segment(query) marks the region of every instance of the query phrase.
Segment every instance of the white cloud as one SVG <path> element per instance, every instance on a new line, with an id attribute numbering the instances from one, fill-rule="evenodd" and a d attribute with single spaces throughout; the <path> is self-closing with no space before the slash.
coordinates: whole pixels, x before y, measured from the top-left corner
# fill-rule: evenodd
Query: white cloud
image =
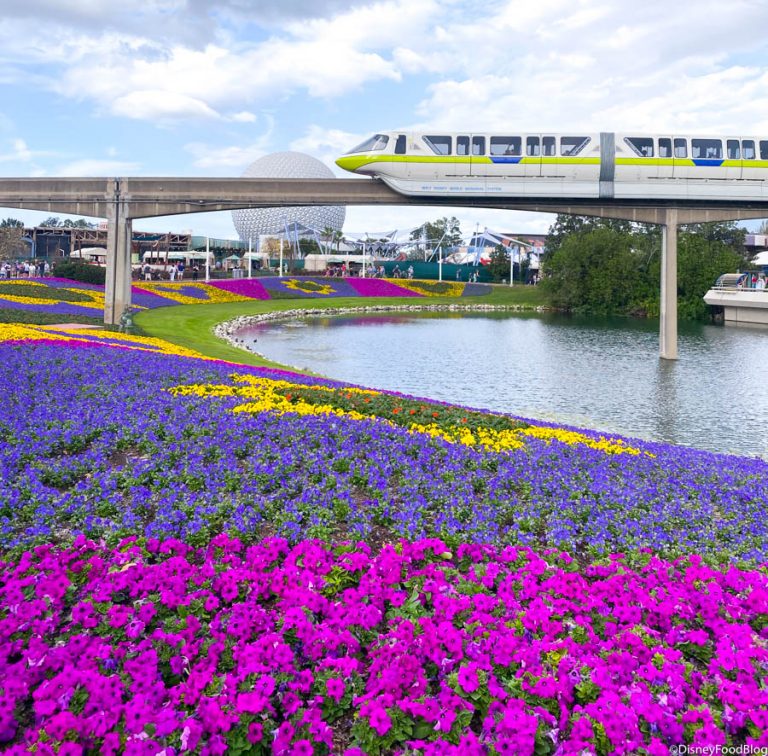
<path id="1" fill-rule="evenodd" d="M 201 100 L 181 93 L 157 89 L 155 90 L 137 90 L 116 98 L 111 104 L 111 112 L 116 115 L 134 119 L 164 122 L 170 119 L 189 118 L 219 118 L 219 114 Z"/>
<path id="2" fill-rule="evenodd" d="M 263 143 L 259 142 L 253 144 L 222 147 L 213 147 L 200 143 L 190 143 L 185 146 L 185 150 L 193 156 L 193 166 L 207 171 L 212 170 L 223 175 L 240 175 L 249 164 L 268 152 Z"/>
<path id="3" fill-rule="evenodd" d="M 86 158 L 73 161 L 59 167 L 53 175 L 71 177 L 119 176 L 136 174 L 141 165 L 135 162 L 95 159 Z"/>
<path id="4" fill-rule="evenodd" d="M 231 115 L 230 114 L 229 119 L 236 122 L 248 123 L 252 123 L 257 120 L 257 116 L 250 112 L 246 111 L 242 111 Z"/>

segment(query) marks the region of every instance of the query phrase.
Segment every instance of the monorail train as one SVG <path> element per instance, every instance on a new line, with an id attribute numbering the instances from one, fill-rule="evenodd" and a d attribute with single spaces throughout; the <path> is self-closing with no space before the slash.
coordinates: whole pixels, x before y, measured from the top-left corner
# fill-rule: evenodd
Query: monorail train
<path id="1" fill-rule="evenodd" d="M 768 201 L 768 137 L 645 135 L 612 132 L 556 134 L 546 133 L 429 133 L 387 132 L 377 134 L 336 160 L 337 164 L 348 171 L 379 178 L 398 192 L 409 195 L 453 196 L 464 195 L 541 198 L 661 199 L 703 201 Z"/>

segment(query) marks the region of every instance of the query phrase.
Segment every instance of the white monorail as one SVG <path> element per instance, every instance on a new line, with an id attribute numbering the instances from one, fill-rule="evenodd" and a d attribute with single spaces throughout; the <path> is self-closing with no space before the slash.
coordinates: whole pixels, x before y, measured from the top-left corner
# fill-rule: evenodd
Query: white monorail
<path id="1" fill-rule="evenodd" d="M 455 196 L 464 195 L 551 198 L 660 199 L 702 201 L 768 201 L 768 138 L 733 136 L 640 135 L 633 133 L 549 133 L 385 132 L 374 136 L 335 161 L 341 167 L 354 173 L 380 178 L 397 191 L 409 195 Z"/>

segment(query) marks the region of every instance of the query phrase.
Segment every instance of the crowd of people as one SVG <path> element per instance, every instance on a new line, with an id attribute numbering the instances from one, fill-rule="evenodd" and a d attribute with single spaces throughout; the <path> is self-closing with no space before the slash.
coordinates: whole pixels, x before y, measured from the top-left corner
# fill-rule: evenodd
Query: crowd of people
<path id="1" fill-rule="evenodd" d="M 182 261 L 177 264 L 157 265 L 152 265 L 145 263 L 138 268 L 133 269 L 134 278 L 146 281 L 160 281 L 164 280 L 173 282 L 184 280 L 185 276 L 193 280 L 199 280 L 200 266 L 197 264 L 187 267 Z"/>
<path id="2" fill-rule="evenodd" d="M 39 261 L 15 262 L 6 262 L 0 265 L 0 278 L 8 280 L 19 278 L 26 278 L 45 277 L 50 276 L 51 270 L 51 266 L 47 260 L 37 260 Z"/>

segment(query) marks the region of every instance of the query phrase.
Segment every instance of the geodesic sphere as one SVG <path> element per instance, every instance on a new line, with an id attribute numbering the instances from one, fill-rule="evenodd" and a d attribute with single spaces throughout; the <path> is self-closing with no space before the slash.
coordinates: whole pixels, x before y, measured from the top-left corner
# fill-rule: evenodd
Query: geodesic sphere
<path id="1" fill-rule="evenodd" d="M 232 211 L 233 224 L 241 240 L 246 242 L 250 237 L 255 243 L 261 235 L 277 235 L 285 233 L 286 225 L 297 223 L 320 232 L 329 227 L 337 231 L 342 229 L 347 209 L 342 206 L 310 206 L 308 207 L 285 207 L 242 209 Z M 267 155 L 253 162 L 242 175 L 243 177 L 266 178 L 310 178 L 315 179 L 334 178 L 334 174 L 325 164 L 313 157 L 302 153 L 287 151 Z"/>

